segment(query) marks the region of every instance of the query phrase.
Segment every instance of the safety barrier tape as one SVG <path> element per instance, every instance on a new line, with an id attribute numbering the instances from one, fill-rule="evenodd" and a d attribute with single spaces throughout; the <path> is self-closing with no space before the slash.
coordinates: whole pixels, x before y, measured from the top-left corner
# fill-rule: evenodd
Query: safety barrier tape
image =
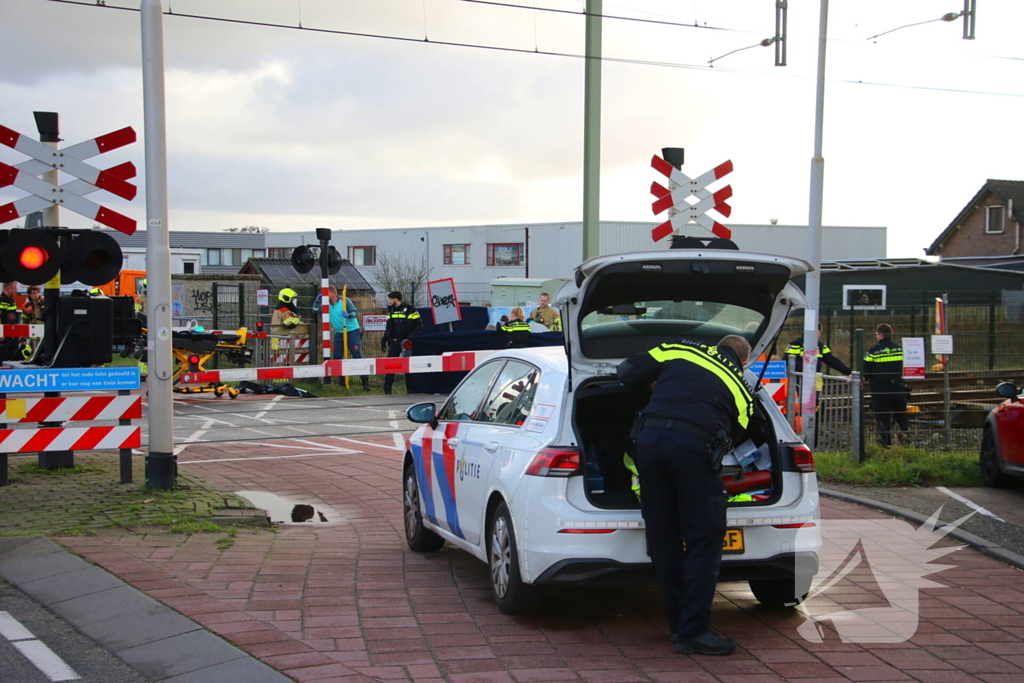
<path id="1" fill-rule="evenodd" d="M 10 399 L 0 400 L 0 423 L 17 422 L 53 422 L 134 419 L 142 419 L 142 396 L 100 396 L 95 397 L 42 398 L 34 399 Z"/>
<path id="2" fill-rule="evenodd" d="M 141 446 L 141 428 L 137 426 L 110 426 L 106 427 L 85 427 L 0 430 L 0 453 L 12 453 L 79 450 L 137 448 Z"/>
<path id="3" fill-rule="evenodd" d="M 383 374 L 397 374 L 460 371 L 469 371 L 496 351 L 478 351 L 449 352 L 438 356 L 424 356 L 331 360 L 321 365 L 293 366 L 262 368 L 249 368 L 183 373 L 180 377 L 180 384 L 197 384 L 285 379 L 295 379 Z"/>

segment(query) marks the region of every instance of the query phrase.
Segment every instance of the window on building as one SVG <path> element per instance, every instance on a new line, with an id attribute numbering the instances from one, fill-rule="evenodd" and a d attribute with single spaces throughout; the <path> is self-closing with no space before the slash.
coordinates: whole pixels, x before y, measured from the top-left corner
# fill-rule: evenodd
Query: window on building
<path id="1" fill-rule="evenodd" d="M 221 249 L 221 266 L 230 266 L 235 265 L 235 250 L 231 249 Z"/>
<path id="2" fill-rule="evenodd" d="M 371 246 L 348 247 L 349 259 L 354 266 L 374 266 L 376 261 L 375 254 L 375 247 Z"/>
<path id="3" fill-rule="evenodd" d="M 1005 206 L 986 206 L 986 217 L 985 232 L 989 234 L 998 234 L 1004 232 L 1005 212 Z"/>
<path id="4" fill-rule="evenodd" d="M 470 244 L 446 244 L 444 247 L 444 265 L 470 265 Z"/>
<path id="5" fill-rule="evenodd" d="M 183 263 L 183 272 L 186 274 L 195 274 L 195 263 L 191 261 L 187 261 Z"/>
<path id="6" fill-rule="evenodd" d="M 507 243 L 499 244 L 487 244 L 487 266 L 519 266 L 524 264 L 523 255 L 523 243 Z"/>
<path id="7" fill-rule="evenodd" d="M 289 249 L 285 248 L 270 248 L 268 251 L 268 256 L 271 258 L 289 258 L 290 255 L 288 253 Z"/>
<path id="8" fill-rule="evenodd" d="M 241 263 L 243 264 L 248 261 L 249 258 L 262 258 L 264 255 L 264 249 L 241 249 Z"/>
<path id="9" fill-rule="evenodd" d="M 205 254 L 205 260 L 204 265 L 211 266 L 221 266 L 221 249 L 206 249 Z"/>

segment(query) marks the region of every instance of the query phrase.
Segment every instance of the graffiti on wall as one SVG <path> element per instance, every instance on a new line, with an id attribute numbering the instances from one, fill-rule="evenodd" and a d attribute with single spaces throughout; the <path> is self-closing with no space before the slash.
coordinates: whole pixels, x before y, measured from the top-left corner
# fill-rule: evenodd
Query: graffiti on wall
<path id="1" fill-rule="evenodd" d="M 191 293 L 193 301 L 192 302 L 194 311 L 198 313 L 212 313 L 212 291 L 206 290 L 193 289 Z"/>

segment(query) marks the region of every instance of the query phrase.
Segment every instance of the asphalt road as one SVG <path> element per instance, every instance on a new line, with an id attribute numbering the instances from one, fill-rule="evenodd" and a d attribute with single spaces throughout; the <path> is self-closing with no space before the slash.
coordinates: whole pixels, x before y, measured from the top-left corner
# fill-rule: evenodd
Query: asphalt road
<path id="1" fill-rule="evenodd" d="M 146 683 L 147 679 L 137 673 L 121 660 L 88 638 L 43 607 L 6 582 L 0 580 L 0 651 L 0 681 L 7 683 L 49 683 L 54 680 L 75 680 L 85 683 Z M 18 643 L 32 651 L 50 675 L 41 670 L 13 644 Z M 15 633 L 15 622 L 28 631 L 33 638 L 47 647 L 52 653 L 39 655 L 41 648 L 23 633 Z M 71 668 L 71 672 L 60 673 L 61 664 Z"/>
<path id="2" fill-rule="evenodd" d="M 425 401 L 441 402 L 443 397 L 424 395 L 402 395 L 350 398 L 290 398 L 277 395 L 266 397 L 241 395 L 238 399 L 216 398 L 175 401 L 174 444 L 256 441 L 332 436 L 350 436 L 409 432 L 411 425 L 405 417 L 405 409 L 414 403 Z M 143 443 L 146 443 L 146 424 L 143 420 Z"/>

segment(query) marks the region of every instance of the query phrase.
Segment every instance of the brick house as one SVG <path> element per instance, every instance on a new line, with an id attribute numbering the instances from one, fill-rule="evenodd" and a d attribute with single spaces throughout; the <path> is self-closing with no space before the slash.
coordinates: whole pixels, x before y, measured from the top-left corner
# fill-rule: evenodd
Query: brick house
<path id="1" fill-rule="evenodd" d="M 1024 181 L 999 180 L 989 179 L 973 198 L 925 251 L 929 255 L 939 256 L 943 260 L 959 264 L 1024 270 L 1024 248 L 1021 225 L 1024 220 Z"/>

